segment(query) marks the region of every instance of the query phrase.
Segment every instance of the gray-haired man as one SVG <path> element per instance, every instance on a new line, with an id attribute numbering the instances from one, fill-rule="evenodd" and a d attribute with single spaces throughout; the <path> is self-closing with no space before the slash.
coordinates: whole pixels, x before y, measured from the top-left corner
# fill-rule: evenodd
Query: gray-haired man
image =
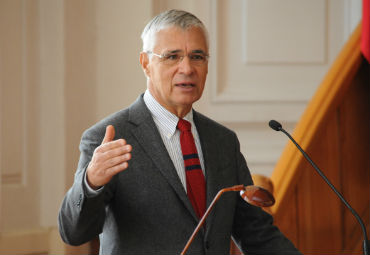
<path id="1" fill-rule="evenodd" d="M 100 235 L 100 254 L 179 254 L 198 222 L 202 209 L 196 209 L 196 203 L 202 203 L 207 207 L 220 189 L 238 184 L 251 185 L 252 180 L 244 158 L 240 152 L 239 143 L 235 133 L 193 110 L 191 105 L 201 97 L 207 76 L 209 54 L 207 32 L 201 21 L 193 15 L 184 11 L 170 10 L 159 15 L 149 22 L 142 35 L 143 43 L 143 51 L 140 55 L 140 62 L 147 79 L 147 91 L 142 95 L 128 108 L 113 114 L 99 122 L 84 132 L 80 146 L 81 155 L 73 185 L 66 195 L 59 214 L 60 233 L 64 241 L 73 245 L 78 245 L 93 239 L 96 235 Z M 188 254 L 229 254 L 231 235 L 246 254 L 300 254 L 272 223 L 272 217 L 256 207 L 247 204 L 236 194 L 226 194 L 218 203 L 208 218 L 205 228 L 199 233 L 190 247 Z M 191 124 L 193 151 L 191 168 L 183 154 L 185 149 L 177 125 L 179 121 L 185 120 Z M 194 176 L 204 178 L 195 190 L 189 183 L 194 181 Z M 194 165 L 197 169 L 197 176 L 189 173 Z M 204 201 L 197 200 L 204 189 Z M 192 198 L 197 201 L 194 205 Z"/>

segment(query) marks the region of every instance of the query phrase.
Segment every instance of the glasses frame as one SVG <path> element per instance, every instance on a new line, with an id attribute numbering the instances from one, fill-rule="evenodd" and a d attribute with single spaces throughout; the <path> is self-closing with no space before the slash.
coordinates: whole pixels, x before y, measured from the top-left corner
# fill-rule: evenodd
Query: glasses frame
<path id="1" fill-rule="evenodd" d="M 185 56 L 189 57 L 190 61 L 193 65 L 200 66 L 204 65 L 208 60 L 210 56 L 210 55 L 205 53 L 202 51 L 196 51 L 186 54 L 184 54 L 181 56 L 179 58 L 176 62 L 173 63 L 169 62 L 167 64 L 166 59 L 167 61 L 166 57 L 172 54 L 177 54 L 183 51 L 172 51 L 161 54 L 158 54 L 151 51 L 150 51 L 145 52 L 149 55 L 153 55 L 157 57 L 161 60 L 161 62 L 169 66 L 173 66 L 178 64 L 181 63 Z M 201 54 L 204 56 L 204 60 L 202 61 L 192 61 L 192 59 L 190 57 L 191 54 Z"/>

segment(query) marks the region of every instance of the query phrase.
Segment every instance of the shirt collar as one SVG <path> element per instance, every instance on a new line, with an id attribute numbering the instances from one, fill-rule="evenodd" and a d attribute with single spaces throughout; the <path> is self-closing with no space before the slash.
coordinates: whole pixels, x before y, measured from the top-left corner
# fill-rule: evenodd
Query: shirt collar
<path id="1" fill-rule="evenodd" d="M 144 101 L 152 115 L 154 120 L 160 129 L 161 129 L 166 132 L 165 133 L 167 137 L 167 138 L 171 138 L 175 133 L 176 132 L 176 128 L 179 118 L 174 114 L 169 111 L 160 104 L 158 102 L 151 94 L 147 89 L 144 94 Z M 184 119 L 188 121 L 194 126 L 193 117 L 193 110 L 191 109 L 186 115 L 183 119 Z"/>

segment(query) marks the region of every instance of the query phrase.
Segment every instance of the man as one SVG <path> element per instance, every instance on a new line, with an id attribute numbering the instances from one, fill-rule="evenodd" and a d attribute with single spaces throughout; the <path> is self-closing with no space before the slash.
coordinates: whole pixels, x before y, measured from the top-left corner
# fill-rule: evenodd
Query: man
<path id="1" fill-rule="evenodd" d="M 73 185 L 66 195 L 59 214 L 60 233 L 64 241 L 73 245 L 79 245 L 90 240 L 100 234 L 100 254 L 179 254 L 183 248 L 205 210 L 220 189 L 238 184 L 251 185 L 252 180 L 244 158 L 240 152 L 239 143 L 235 133 L 193 110 L 191 105 L 201 97 L 204 87 L 208 70 L 208 41 L 206 29 L 200 20 L 193 15 L 184 11 L 172 10 L 160 14 L 147 24 L 143 32 L 143 51 L 140 55 L 140 62 L 147 79 L 147 91 L 142 95 L 129 107 L 106 118 L 84 132 L 80 146 L 81 154 Z M 300 254 L 291 243 L 272 224 L 272 217 L 260 209 L 246 203 L 235 193 L 227 193 L 218 202 L 213 212 L 209 216 L 205 226 L 196 237 L 187 254 L 229 254 L 231 235 L 246 254 Z"/>

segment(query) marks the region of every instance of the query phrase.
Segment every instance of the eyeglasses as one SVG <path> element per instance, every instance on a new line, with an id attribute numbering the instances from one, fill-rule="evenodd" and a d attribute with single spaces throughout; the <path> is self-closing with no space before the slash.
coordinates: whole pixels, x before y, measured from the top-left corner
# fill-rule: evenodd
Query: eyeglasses
<path id="1" fill-rule="evenodd" d="M 151 54 L 159 58 L 163 64 L 170 66 L 173 66 L 180 63 L 186 55 L 189 59 L 192 65 L 200 66 L 204 65 L 207 61 L 209 57 L 210 56 L 202 51 L 195 51 L 191 53 L 184 55 L 186 54 L 182 51 L 176 51 L 167 52 L 162 54 L 157 54 L 148 50 L 147 54 Z"/>

